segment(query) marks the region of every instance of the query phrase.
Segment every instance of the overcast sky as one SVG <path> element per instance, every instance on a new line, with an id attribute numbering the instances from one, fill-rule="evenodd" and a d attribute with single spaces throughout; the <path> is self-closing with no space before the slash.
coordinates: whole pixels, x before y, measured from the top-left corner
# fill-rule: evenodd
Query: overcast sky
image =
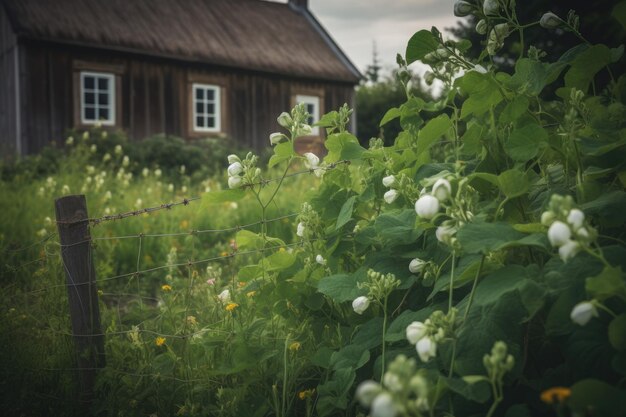
<path id="1" fill-rule="evenodd" d="M 372 45 L 375 40 L 381 65 L 386 69 L 394 68 L 396 53 L 404 54 L 407 42 L 414 33 L 422 29 L 429 29 L 435 25 L 441 30 L 454 26 L 457 19 L 453 14 L 454 0 L 309 0 L 309 7 L 317 18 L 352 61 L 362 72 L 372 61 Z"/>

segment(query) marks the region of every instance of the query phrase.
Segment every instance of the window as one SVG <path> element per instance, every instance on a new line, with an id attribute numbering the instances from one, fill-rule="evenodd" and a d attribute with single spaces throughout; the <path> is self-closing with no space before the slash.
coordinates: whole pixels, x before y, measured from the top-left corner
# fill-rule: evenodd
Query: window
<path id="1" fill-rule="evenodd" d="M 296 104 L 304 103 L 306 110 L 310 115 L 309 119 L 308 124 L 312 126 L 315 123 L 319 121 L 320 113 L 320 99 L 318 96 L 304 95 L 296 95 Z M 319 127 L 316 126 L 312 128 L 312 135 L 319 136 Z"/>
<path id="2" fill-rule="evenodd" d="M 94 124 L 99 122 L 104 125 L 115 125 L 115 76 L 109 73 L 91 72 L 80 72 L 80 100 L 81 104 L 80 111 L 82 124 Z"/>
<path id="3" fill-rule="evenodd" d="M 204 84 L 198 84 L 194 83 L 192 89 L 193 105 L 193 130 L 199 132 L 221 132 L 221 110 L 220 105 L 221 101 L 220 92 L 220 87 L 216 85 Z"/>

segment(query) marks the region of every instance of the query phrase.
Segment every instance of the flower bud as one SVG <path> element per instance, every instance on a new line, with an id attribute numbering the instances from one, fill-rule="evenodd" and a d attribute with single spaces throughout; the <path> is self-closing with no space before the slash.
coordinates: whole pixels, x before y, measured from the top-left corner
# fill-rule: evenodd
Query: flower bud
<path id="1" fill-rule="evenodd" d="M 394 417 L 397 415 L 397 411 L 394 405 L 393 400 L 390 394 L 386 392 L 382 392 L 374 398 L 371 409 L 370 413 L 371 417 Z"/>
<path id="2" fill-rule="evenodd" d="M 269 138 L 270 140 L 271 145 L 275 145 L 281 142 L 284 137 L 286 136 L 281 133 L 277 132 L 270 134 Z"/>
<path id="3" fill-rule="evenodd" d="M 457 1 L 454 5 L 454 15 L 458 17 L 464 17 L 468 15 L 472 12 L 473 8 L 473 7 L 469 2 L 465 1 Z"/>
<path id="4" fill-rule="evenodd" d="M 304 237 L 304 233 L 305 229 L 304 223 L 300 222 L 299 222 L 297 226 L 296 235 L 300 237 Z"/>
<path id="5" fill-rule="evenodd" d="M 444 202 L 450 197 L 451 193 L 451 186 L 448 180 L 443 178 L 439 178 L 435 183 L 432 188 L 432 195 L 437 198 L 440 202 Z"/>
<path id="6" fill-rule="evenodd" d="M 242 173 L 243 171 L 243 167 L 241 163 L 239 162 L 235 162 L 231 164 L 230 164 L 227 170 L 229 176 L 236 176 Z"/>
<path id="7" fill-rule="evenodd" d="M 382 390 L 380 385 L 376 382 L 372 380 L 366 380 L 359 385 L 356 390 L 355 396 L 359 402 L 362 406 L 367 408 L 371 406 L 373 401 L 376 397 Z"/>
<path id="8" fill-rule="evenodd" d="M 425 336 L 427 332 L 427 327 L 422 322 L 414 321 L 406 327 L 406 337 L 410 344 L 415 344 Z"/>
<path id="9" fill-rule="evenodd" d="M 415 204 L 415 209 L 417 214 L 422 218 L 427 219 L 431 219 L 438 213 L 439 209 L 439 201 L 437 198 L 430 195 L 424 195 L 417 200 Z"/>
<path id="10" fill-rule="evenodd" d="M 303 155 L 306 159 L 305 165 L 310 169 L 314 169 L 318 167 L 320 162 L 318 157 L 315 154 L 308 152 Z"/>
<path id="11" fill-rule="evenodd" d="M 328 263 L 327 262 L 321 254 L 318 254 L 315 259 L 316 259 L 316 263 L 320 264 L 320 265 L 324 266 Z"/>
<path id="12" fill-rule="evenodd" d="M 478 34 L 484 35 L 487 33 L 488 29 L 488 25 L 485 19 L 481 19 L 477 24 L 475 29 Z"/>
<path id="13" fill-rule="evenodd" d="M 366 296 L 358 296 L 352 303 L 353 310 L 358 314 L 361 315 L 369 307 L 370 301 L 368 297 Z"/>
<path id="14" fill-rule="evenodd" d="M 450 244 L 454 235 L 457 231 L 455 227 L 445 223 L 437 228 L 435 233 L 437 240 L 445 244 Z"/>
<path id="15" fill-rule="evenodd" d="M 483 11 L 486 16 L 497 16 L 499 13 L 500 6 L 499 5 L 498 0 L 485 0 L 483 4 Z"/>
<path id="16" fill-rule="evenodd" d="M 550 226 L 555 219 L 555 214 L 551 211 L 547 211 L 542 213 L 541 218 L 541 224 L 545 226 Z"/>
<path id="17" fill-rule="evenodd" d="M 306 124 L 302 124 L 299 126 L 298 135 L 299 136 L 307 136 L 312 134 L 312 128 L 310 125 Z"/>
<path id="18" fill-rule="evenodd" d="M 228 163 L 231 164 L 235 163 L 236 162 L 241 162 L 240 158 L 236 155 L 232 154 L 230 155 L 228 155 Z"/>
<path id="19" fill-rule="evenodd" d="M 435 342 L 431 338 L 427 337 L 423 337 L 417 342 L 416 347 L 417 352 L 422 362 L 428 362 L 432 358 L 436 356 L 437 346 Z"/>
<path id="20" fill-rule="evenodd" d="M 581 247 L 579 243 L 573 240 L 569 240 L 559 247 L 559 255 L 562 261 L 566 262 L 573 258 L 580 251 Z"/>
<path id="21" fill-rule="evenodd" d="M 555 29 L 561 27 L 565 22 L 555 14 L 551 12 L 546 12 L 541 18 L 539 23 L 543 28 L 550 29 Z"/>
<path id="22" fill-rule="evenodd" d="M 382 180 L 383 185 L 388 188 L 393 186 L 396 180 L 395 176 L 391 175 L 387 176 L 385 176 Z"/>
<path id="23" fill-rule="evenodd" d="M 592 317 L 597 317 L 599 316 L 596 308 L 593 303 L 586 301 L 577 304 L 572 310 L 570 316 L 573 322 L 579 325 L 584 326 L 590 321 Z"/>
<path id="24" fill-rule="evenodd" d="M 383 197 L 386 203 L 391 204 L 398 198 L 399 194 L 396 189 L 391 189 L 385 193 Z"/>
<path id="25" fill-rule="evenodd" d="M 415 274 L 418 273 L 422 272 L 428 263 L 425 261 L 418 258 L 416 258 L 410 261 L 409 268 L 410 272 Z"/>
<path id="26" fill-rule="evenodd" d="M 228 178 L 228 187 L 232 189 L 240 187 L 242 184 L 242 178 L 238 176 L 232 176 Z"/>
<path id="27" fill-rule="evenodd" d="M 553 222 L 548 231 L 548 238 L 550 242 L 553 247 L 559 247 L 563 245 L 568 242 L 571 236 L 571 231 L 569 227 L 564 223 L 560 221 Z"/>
<path id="28" fill-rule="evenodd" d="M 584 222 L 585 216 L 583 212 L 581 210 L 577 209 L 572 209 L 569 213 L 567 218 L 567 222 L 571 225 L 573 230 L 575 231 L 582 227 Z"/>
<path id="29" fill-rule="evenodd" d="M 293 123 L 293 121 L 290 115 L 286 112 L 283 112 L 278 116 L 277 120 L 278 124 L 283 127 L 287 129 L 290 129 Z"/>

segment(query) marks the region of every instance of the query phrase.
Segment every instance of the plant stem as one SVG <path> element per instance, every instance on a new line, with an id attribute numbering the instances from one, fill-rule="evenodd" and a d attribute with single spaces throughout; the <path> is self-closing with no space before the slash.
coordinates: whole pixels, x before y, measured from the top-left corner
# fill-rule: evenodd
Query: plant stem
<path id="1" fill-rule="evenodd" d="M 383 306 L 383 319 L 382 342 L 382 349 L 381 366 L 381 380 L 382 382 L 385 371 L 385 354 L 386 348 L 385 342 L 387 322 L 388 317 L 387 310 L 388 296 L 385 296 Z"/>
<path id="2" fill-rule="evenodd" d="M 455 266 L 456 258 L 456 254 L 454 250 L 453 249 L 452 256 L 452 260 L 450 277 L 449 290 L 449 296 L 448 311 L 452 310 L 454 280 Z"/>
<path id="3" fill-rule="evenodd" d="M 463 318 L 463 320 L 462 324 L 464 325 L 468 316 L 473 300 L 478 280 L 483 268 L 486 255 L 483 255 L 481 259 L 481 264 L 480 262 L 479 268 L 475 276 L 468 302 Z"/>

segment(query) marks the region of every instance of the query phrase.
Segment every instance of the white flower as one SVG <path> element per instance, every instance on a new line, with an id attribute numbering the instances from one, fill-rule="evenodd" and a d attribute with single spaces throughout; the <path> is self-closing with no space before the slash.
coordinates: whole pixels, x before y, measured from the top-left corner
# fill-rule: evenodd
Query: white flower
<path id="1" fill-rule="evenodd" d="M 561 246 L 568 242 L 571 236 L 571 231 L 569 227 L 564 223 L 560 221 L 553 222 L 548 231 L 548 238 L 552 246 L 560 247 Z"/>
<path id="2" fill-rule="evenodd" d="M 143 168 L 142 173 L 143 178 L 148 177 L 150 172 L 148 168 Z"/>
<path id="3" fill-rule="evenodd" d="M 373 401 L 376 397 L 381 391 L 381 386 L 376 382 L 372 380 L 366 380 L 361 383 L 356 389 L 355 396 L 359 402 L 363 407 L 370 407 Z"/>
<path id="4" fill-rule="evenodd" d="M 316 262 L 321 265 L 324 266 L 328 263 L 327 262 L 321 254 L 318 254 L 315 259 L 316 259 Z"/>
<path id="5" fill-rule="evenodd" d="M 577 229 L 575 233 L 577 237 L 581 238 L 585 240 L 588 240 L 590 237 L 589 231 L 584 227 L 579 227 L 581 228 Z"/>
<path id="6" fill-rule="evenodd" d="M 417 200 L 415 204 L 415 208 L 416 212 L 421 218 L 430 219 L 434 217 L 438 213 L 439 209 L 439 200 L 431 195 L 424 195 Z"/>
<path id="7" fill-rule="evenodd" d="M 555 14 L 551 12 L 547 12 L 541 17 L 540 22 L 540 26 L 547 29 L 555 29 L 563 25 L 564 21 Z"/>
<path id="8" fill-rule="evenodd" d="M 541 224 L 545 226 L 550 226 L 556 217 L 552 211 L 547 211 L 542 213 L 541 218 Z"/>
<path id="9" fill-rule="evenodd" d="M 572 310 L 570 316 L 573 322 L 579 325 L 584 326 L 590 321 L 592 317 L 597 317 L 599 316 L 596 308 L 593 303 L 586 301 L 577 304 Z"/>
<path id="10" fill-rule="evenodd" d="M 74 142 L 74 138 L 71 136 L 67 138 L 66 143 L 68 145 L 72 145 Z"/>
<path id="11" fill-rule="evenodd" d="M 358 314 L 363 314 L 364 311 L 369 307 L 370 301 L 368 297 L 366 296 L 358 296 L 352 303 L 353 310 Z"/>
<path id="12" fill-rule="evenodd" d="M 171 182 L 168 186 L 168 190 L 169 192 L 173 192 L 174 190 L 174 184 L 172 183 Z"/>
<path id="13" fill-rule="evenodd" d="M 231 164 L 230 164 L 227 170 L 229 176 L 236 176 L 242 173 L 243 171 L 243 167 L 241 163 L 239 162 L 235 162 Z"/>
<path id="14" fill-rule="evenodd" d="M 567 221 L 572 227 L 574 231 L 578 230 L 579 228 L 583 226 L 584 221 L 585 217 L 584 213 L 581 210 L 577 209 L 572 209 L 569 213 L 568 218 L 567 216 Z"/>
<path id="15" fill-rule="evenodd" d="M 123 157 L 122 166 L 126 167 L 128 166 L 130 161 L 129 162 L 129 157 L 126 155 Z"/>
<path id="16" fill-rule="evenodd" d="M 138 198 L 135 203 L 135 208 L 139 209 L 143 206 L 143 202 L 141 198 Z"/>
<path id="17" fill-rule="evenodd" d="M 427 262 L 418 258 L 414 258 L 410 263 L 409 266 L 409 271 L 414 274 L 419 273 L 423 271 L 427 264 Z"/>
<path id="18" fill-rule="evenodd" d="M 389 188 L 389 187 L 393 186 L 396 180 L 395 176 L 393 175 L 388 175 L 390 176 L 386 176 L 382 179 L 382 183 L 384 186 Z"/>
<path id="19" fill-rule="evenodd" d="M 447 224 L 443 224 L 437 228 L 435 233 L 437 240 L 445 244 L 450 244 L 452 238 L 457 231 L 455 227 Z"/>
<path id="20" fill-rule="evenodd" d="M 121 155 L 123 150 L 121 145 L 116 145 L 114 149 L 114 153 L 117 155 Z"/>
<path id="21" fill-rule="evenodd" d="M 498 0 L 485 0 L 483 4 L 483 11 L 486 16 L 494 16 L 499 14 L 499 8 Z"/>
<path id="22" fill-rule="evenodd" d="M 281 133 L 277 132 L 270 134 L 269 138 L 270 140 L 271 145 L 275 145 L 281 142 L 281 140 L 286 136 Z"/>
<path id="23" fill-rule="evenodd" d="M 393 403 L 393 400 L 390 394 L 386 392 L 382 392 L 374 398 L 370 412 L 371 417 L 394 417 L 398 414 Z"/>
<path id="24" fill-rule="evenodd" d="M 472 12 L 473 8 L 471 4 L 466 1 L 457 1 L 454 5 L 454 15 L 458 17 L 464 17 L 468 15 Z"/>
<path id="25" fill-rule="evenodd" d="M 66 185 L 63 185 L 61 193 L 64 194 L 68 194 L 70 193 L 70 189 L 68 185 L 64 184 Z"/>
<path id="26" fill-rule="evenodd" d="M 240 187 L 242 184 L 242 178 L 238 176 L 232 176 L 228 178 L 228 187 L 232 189 Z"/>
<path id="27" fill-rule="evenodd" d="M 562 261 L 566 262 L 573 258 L 580 251 L 581 247 L 579 243 L 573 240 L 569 240 L 559 247 L 559 255 Z"/>
<path id="28" fill-rule="evenodd" d="M 403 390 L 403 385 L 398 375 L 394 373 L 390 372 L 386 372 L 383 377 L 382 385 L 388 390 L 392 392 L 399 392 Z"/>
<path id="29" fill-rule="evenodd" d="M 399 194 L 396 189 L 391 189 L 386 192 L 385 193 L 383 197 L 386 203 L 391 204 L 398 198 Z"/>
<path id="30" fill-rule="evenodd" d="M 306 136 L 311 135 L 312 131 L 312 127 L 310 125 L 306 124 L 302 124 L 299 126 L 298 135 L 301 136 Z"/>
<path id="31" fill-rule="evenodd" d="M 278 116 L 277 120 L 278 124 L 283 127 L 290 130 L 292 123 L 293 125 L 293 121 L 291 117 L 288 113 L 284 112 L 283 112 Z"/>
<path id="32" fill-rule="evenodd" d="M 229 289 L 225 289 L 217 296 L 219 300 L 223 303 L 226 303 L 230 301 L 231 299 L 230 293 Z"/>
<path id="33" fill-rule="evenodd" d="M 105 155 L 103 157 L 103 162 L 106 162 L 110 160 L 111 159 L 111 155 L 109 153 L 105 153 Z"/>
<path id="34" fill-rule="evenodd" d="M 154 171 L 155 177 L 160 178 L 162 174 L 162 170 L 158 168 Z"/>
<path id="35" fill-rule="evenodd" d="M 437 198 L 441 202 L 446 201 L 450 197 L 451 193 L 451 186 L 448 180 L 441 178 L 436 181 L 432 188 L 432 195 Z"/>
<path id="36" fill-rule="evenodd" d="M 296 235 L 300 237 L 304 237 L 304 235 L 305 227 L 303 222 L 299 222 L 297 226 Z"/>
<path id="37" fill-rule="evenodd" d="M 423 322 L 413 321 L 406 329 L 406 337 L 410 344 L 415 344 L 425 336 L 427 331 L 427 328 Z"/>
<path id="38" fill-rule="evenodd" d="M 232 164 L 236 162 L 241 162 L 240 158 L 237 155 L 231 154 L 227 157 L 229 165 L 230 164 Z"/>
<path id="39" fill-rule="evenodd" d="M 416 347 L 417 352 L 420 358 L 424 362 L 428 362 L 432 358 L 436 356 L 437 346 L 433 340 L 428 337 L 423 337 L 417 342 Z"/>
<path id="40" fill-rule="evenodd" d="M 308 152 L 303 155 L 306 159 L 305 165 L 310 169 L 314 169 L 318 167 L 320 162 L 318 157 L 315 154 Z"/>

